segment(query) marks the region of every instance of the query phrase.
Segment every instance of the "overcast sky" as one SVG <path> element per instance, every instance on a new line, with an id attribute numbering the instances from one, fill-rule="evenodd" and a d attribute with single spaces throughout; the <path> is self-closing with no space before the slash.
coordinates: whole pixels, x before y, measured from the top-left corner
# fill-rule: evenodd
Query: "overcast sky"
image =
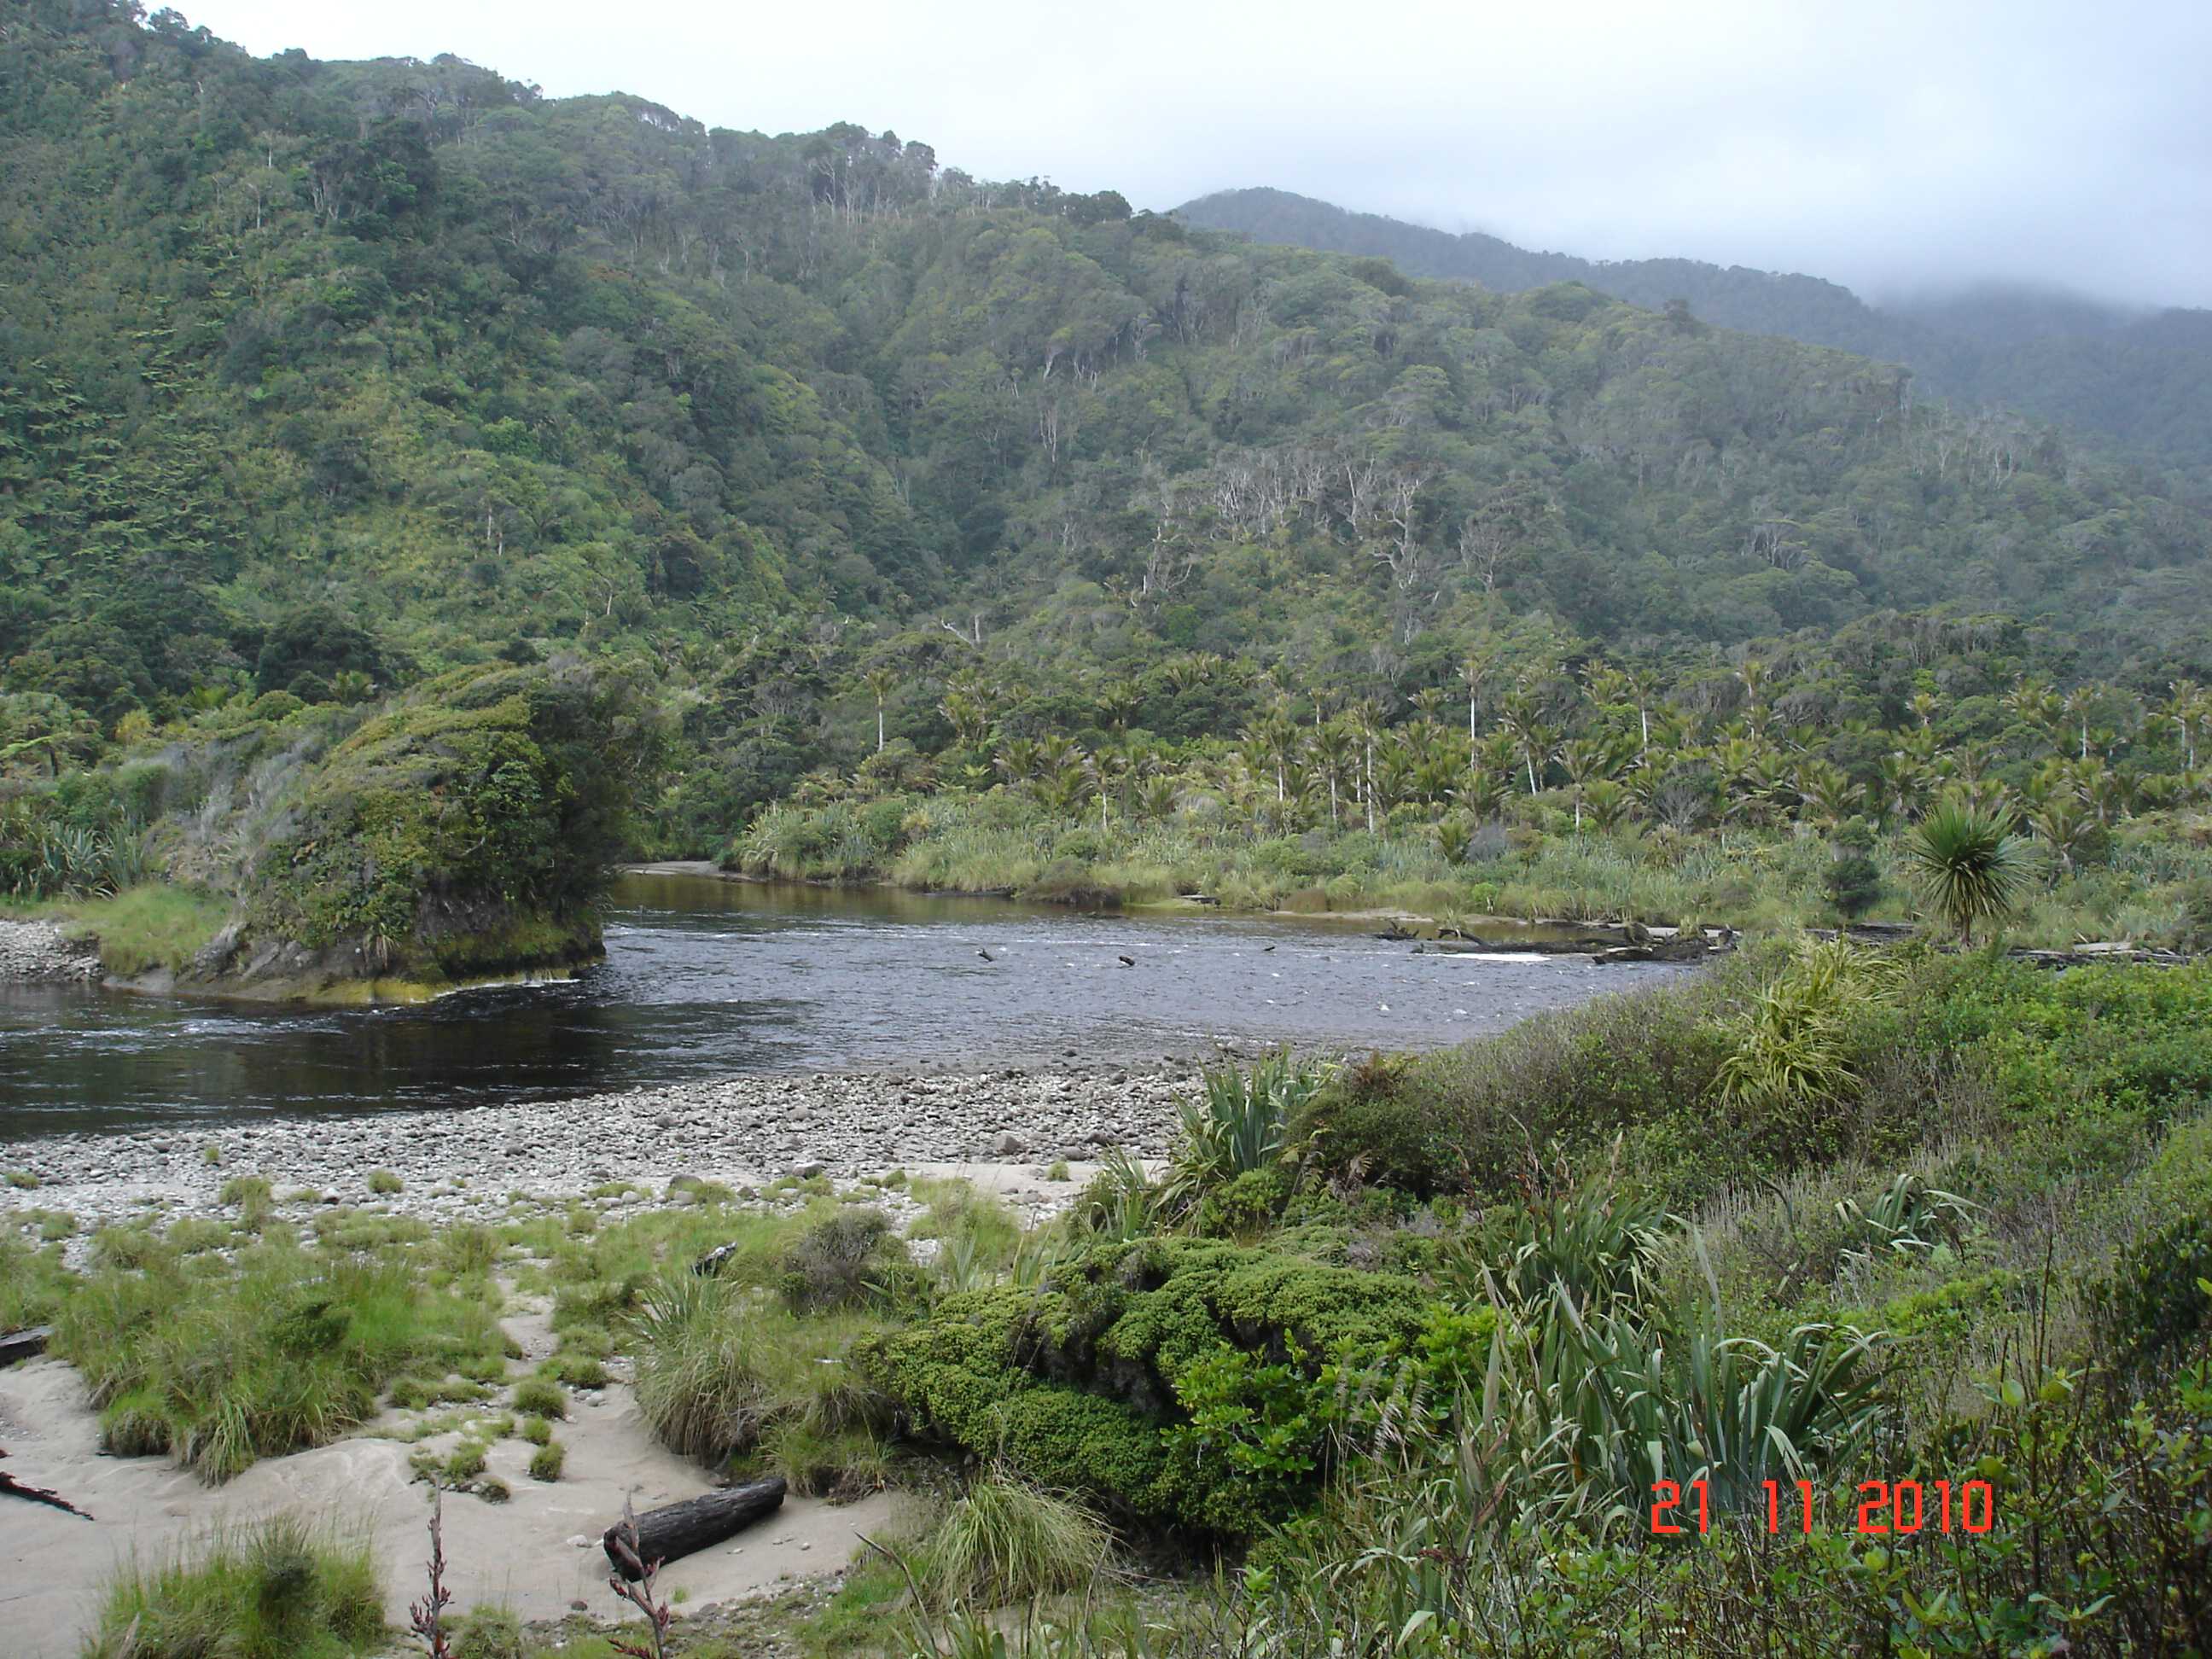
<path id="1" fill-rule="evenodd" d="M 786 132 L 848 119 L 933 143 L 941 161 L 984 177 L 1045 175 L 1070 190 L 1120 189 L 1136 206 L 1165 209 L 1211 189 L 1265 183 L 1364 210 L 1598 258 L 1678 255 L 1825 275 L 1870 294 L 1989 277 L 2048 283 L 2141 301 L 2212 306 L 2212 0 L 1660 0 L 1370 4 L 1138 0 L 1070 5 L 1033 0 L 818 3 L 575 0 L 203 0 L 186 15 L 262 54 L 297 45 L 319 58 L 456 53 L 562 94 L 622 89 L 718 125 Z"/>

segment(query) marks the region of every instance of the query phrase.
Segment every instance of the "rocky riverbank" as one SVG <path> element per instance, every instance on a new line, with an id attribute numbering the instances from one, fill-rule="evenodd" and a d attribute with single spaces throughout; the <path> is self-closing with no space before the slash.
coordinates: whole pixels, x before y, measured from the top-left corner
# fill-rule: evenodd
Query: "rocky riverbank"
<path id="1" fill-rule="evenodd" d="M 1198 1085 L 1194 1063 L 1054 1070 L 1017 1067 L 985 1073 L 758 1075 L 568 1100 L 324 1119 L 285 1119 L 201 1130 L 185 1127 L 118 1135 L 64 1134 L 0 1145 L 0 1211 L 65 1211 L 85 1229 L 158 1207 L 167 1214 L 224 1213 L 224 1188 L 239 1176 L 266 1179 L 284 1209 L 370 1204 L 433 1220 L 487 1219 L 505 1211 L 514 1194 L 557 1200 L 631 1182 L 637 1201 L 653 1201 L 683 1176 L 727 1186 L 742 1195 L 790 1175 L 823 1176 L 837 1185 L 890 1171 L 969 1173 L 1036 1210 L 1072 1195 L 1085 1170 L 1114 1149 L 1149 1159 L 1168 1152 L 1183 1096 Z M 368 1177 L 380 1170 L 398 1177 L 398 1191 L 372 1194 Z M 1073 1179 L 1045 1182 L 1052 1165 L 1069 1163 Z"/>
<path id="2" fill-rule="evenodd" d="M 0 983 L 51 983 L 95 981 L 101 977 L 101 963 L 96 947 L 69 939 L 57 924 L 43 921 L 0 921 Z"/>

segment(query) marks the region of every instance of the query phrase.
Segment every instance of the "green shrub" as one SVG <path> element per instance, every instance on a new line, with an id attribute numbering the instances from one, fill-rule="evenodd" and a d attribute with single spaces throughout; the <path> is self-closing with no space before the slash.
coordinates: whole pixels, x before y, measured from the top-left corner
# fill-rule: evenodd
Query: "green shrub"
<path id="1" fill-rule="evenodd" d="M 914 1426 L 1048 1486 L 1089 1492 L 1124 1513 L 1227 1529 L 1248 1527 L 1258 1507 L 1236 1492 L 1216 1498 L 1213 1488 L 1246 1481 L 1218 1458 L 1171 1463 L 1162 1427 L 1190 1420 L 1181 1395 L 1187 1376 L 1226 1352 L 1250 1353 L 1260 1365 L 1286 1365 L 1310 1382 L 1328 1360 L 1359 1362 L 1409 1352 L 1426 1323 L 1426 1301 L 1414 1280 L 1214 1243 L 1155 1238 L 1127 1245 L 1100 1245 L 1058 1267 L 1046 1291 L 1004 1286 L 946 1297 L 925 1321 L 882 1339 L 862 1356 L 872 1374 L 902 1406 Z M 1320 1461 L 1322 1422 L 1302 1424 L 1299 1455 Z"/>
<path id="2" fill-rule="evenodd" d="M 1265 1230 L 1281 1213 L 1291 1193 L 1288 1176 L 1277 1168 L 1251 1170 L 1236 1176 L 1217 1189 L 1207 1193 L 1199 1206 L 1198 1231 L 1206 1236 L 1249 1238 Z"/>
<path id="3" fill-rule="evenodd" d="M 787 1304 L 796 1311 L 891 1305 L 918 1294 L 921 1279 L 886 1215 L 876 1209 L 846 1208 L 815 1224 L 788 1247 L 781 1261 L 781 1287 Z"/>
<path id="4" fill-rule="evenodd" d="M 1601 1146 L 1624 1130 L 1711 1099 L 1722 1048 L 1705 1013 L 1716 992 L 1707 984 L 1614 997 L 1525 1021 L 1499 1036 L 1400 1062 L 1383 1060 L 1351 1068 L 1316 1096 L 1293 1123 L 1291 1135 L 1304 1169 L 1339 1182 L 1367 1181 L 1424 1196 L 1466 1190 L 1496 1198 L 1519 1191 L 1529 1154 L 1557 1142 L 1571 1147 Z"/>
<path id="5" fill-rule="evenodd" d="M 526 1419 L 520 1430 L 520 1437 L 532 1444 L 541 1447 L 550 1443 L 553 1432 L 550 1421 L 544 1418 L 533 1416 Z"/>
<path id="6" fill-rule="evenodd" d="M 280 1516 L 247 1531 L 218 1534 L 194 1555 L 152 1568 L 125 1566 L 107 1589 L 94 1634 L 83 1647 L 87 1659 L 330 1659 L 379 1651 L 384 1644 L 383 1595 L 367 1544 L 316 1533 L 295 1518 Z"/>
<path id="7" fill-rule="evenodd" d="M 2115 1196 L 2116 1224 L 2127 1230 L 2110 1266 L 2093 1280 L 2088 1289 L 2106 1341 L 2124 1363 L 2135 1368 L 2187 1349 L 2212 1323 L 2212 1116 L 2203 1115 L 2169 1133 L 2154 1159 Z"/>
<path id="8" fill-rule="evenodd" d="M 531 1479 L 547 1483 L 556 1481 L 560 1477 L 565 1462 L 565 1449 L 556 1441 L 550 1441 L 536 1449 L 529 1461 L 528 1470 Z"/>
<path id="9" fill-rule="evenodd" d="M 374 1194 L 387 1196 L 401 1193 L 404 1183 L 395 1172 L 384 1169 L 371 1170 L 367 1178 L 366 1184 L 368 1191 Z"/>

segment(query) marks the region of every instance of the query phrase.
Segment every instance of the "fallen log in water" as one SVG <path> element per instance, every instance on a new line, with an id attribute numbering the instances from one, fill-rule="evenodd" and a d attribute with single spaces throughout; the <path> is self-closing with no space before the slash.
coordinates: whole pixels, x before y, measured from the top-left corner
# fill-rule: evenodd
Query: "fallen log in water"
<path id="1" fill-rule="evenodd" d="M 697 1498 L 660 1508 L 606 1528 L 602 1546 L 616 1571 L 632 1581 L 642 1577 L 642 1569 L 677 1559 L 724 1540 L 750 1523 L 776 1511 L 785 1497 L 787 1484 L 782 1477 L 770 1477 L 713 1491 Z M 634 1562 L 625 1552 L 623 1534 L 627 1525 L 635 1525 Z"/>

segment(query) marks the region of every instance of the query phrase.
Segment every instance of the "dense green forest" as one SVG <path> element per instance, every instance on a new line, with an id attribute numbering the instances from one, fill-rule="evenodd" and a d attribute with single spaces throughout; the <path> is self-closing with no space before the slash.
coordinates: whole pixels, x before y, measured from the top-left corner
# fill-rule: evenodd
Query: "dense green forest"
<path id="1" fill-rule="evenodd" d="M 392 696 L 459 670 L 587 665 L 648 692 L 658 774 L 622 833 L 637 851 L 720 853 L 770 804 L 883 797 L 877 830 L 847 851 L 818 823 L 763 864 L 874 870 L 993 790 L 1039 804 L 1017 861 L 1049 854 L 1074 819 L 1412 833 L 1446 859 L 1512 808 L 1533 836 L 1905 818 L 1959 783 L 2114 827 L 2133 812 L 2196 802 L 2212 519 L 2185 484 L 2094 455 L 2057 427 L 1929 402 L 1899 368 L 1612 300 L 1575 281 L 1510 294 L 1410 277 L 1388 261 L 1258 245 L 1037 182 L 975 180 L 917 142 L 848 125 L 781 138 L 714 130 L 634 96 L 558 100 L 462 61 L 255 59 L 165 13 L 48 2 L 23 8 L 0 45 L 0 765 L 9 779 L 17 891 L 106 884 L 98 847 L 142 846 L 133 795 L 59 786 L 84 767 L 178 766 L 244 724 L 340 734 Z M 191 815 L 244 774 L 185 765 L 158 811 Z"/>
<path id="2" fill-rule="evenodd" d="M 1390 258 L 1408 274 L 1469 280 L 1507 294 L 1571 281 L 1655 310 L 1676 301 L 1712 325 L 1793 338 L 1911 367 L 1923 392 L 1966 407 L 2006 406 L 2092 434 L 2114 450 L 2187 471 L 2202 489 L 2212 465 L 2212 313 L 2197 309 L 2132 310 L 2066 295 L 1994 284 L 1870 306 L 1844 287 L 1817 277 L 1674 258 L 1602 261 L 1527 250 L 1480 231 L 1456 234 L 1335 206 L 1277 189 L 1255 188 L 1215 192 L 1178 207 L 1176 216 L 1195 226 L 1243 233 L 1260 241 Z"/>

